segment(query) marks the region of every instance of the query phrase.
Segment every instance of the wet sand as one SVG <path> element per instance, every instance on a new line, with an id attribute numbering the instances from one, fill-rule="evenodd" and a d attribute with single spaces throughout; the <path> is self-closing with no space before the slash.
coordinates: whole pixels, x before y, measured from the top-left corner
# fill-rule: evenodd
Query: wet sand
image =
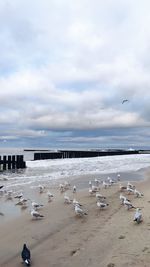
<path id="1" fill-rule="evenodd" d="M 103 188 L 99 191 L 106 196 L 109 206 L 104 210 L 99 210 L 96 205 L 96 200 L 95 196 L 90 196 L 87 189 L 82 189 L 75 194 L 76 199 L 81 202 L 89 214 L 81 218 L 76 217 L 74 211 L 72 204 L 68 205 L 64 203 L 64 195 L 60 193 L 58 189 L 54 188 L 51 190 L 54 195 L 54 199 L 51 203 L 47 203 L 47 196 L 45 192 L 39 195 L 39 200 L 46 205 L 40 211 L 45 217 L 40 220 L 32 220 L 29 209 L 23 210 L 18 216 L 13 216 L 7 220 L 4 219 L 5 215 L 0 217 L 1 222 L 0 227 L 0 267 L 23 267 L 20 255 L 23 243 L 27 244 L 31 251 L 32 262 L 32 266 L 41 267 L 58 267 L 85 267 L 89 266 L 96 267 L 126 267 L 130 266 L 143 267 L 149 267 L 150 255 L 150 196 L 149 192 L 150 186 L 150 171 L 145 175 L 145 180 L 138 182 L 133 182 L 137 189 L 144 193 L 144 197 L 138 199 L 133 195 L 127 195 L 128 197 L 136 207 L 141 207 L 143 216 L 143 222 L 138 225 L 133 222 L 135 210 L 127 211 L 125 207 L 120 204 L 119 196 L 120 194 L 118 184 L 106 189 Z M 67 193 L 72 199 L 74 197 L 72 190 L 68 190 Z M 20 209 L 19 206 L 14 208 Z"/>

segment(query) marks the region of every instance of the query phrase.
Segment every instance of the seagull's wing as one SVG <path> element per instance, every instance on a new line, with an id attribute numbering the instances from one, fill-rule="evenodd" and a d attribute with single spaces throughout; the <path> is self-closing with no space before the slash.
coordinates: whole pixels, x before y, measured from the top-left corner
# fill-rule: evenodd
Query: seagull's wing
<path id="1" fill-rule="evenodd" d="M 130 101 L 128 99 L 124 99 L 122 102 L 123 105 L 124 103 Z"/>

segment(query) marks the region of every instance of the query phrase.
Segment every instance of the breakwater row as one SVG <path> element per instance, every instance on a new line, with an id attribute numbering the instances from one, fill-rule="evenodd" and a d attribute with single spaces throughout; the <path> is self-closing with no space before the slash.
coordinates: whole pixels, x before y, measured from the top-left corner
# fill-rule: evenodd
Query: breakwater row
<path id="1" fill-rule="evenodd" d="M 80 150 L 59 150 L 57 151 L 52 151 L 46 152 L 48 151 L 40 152 L 35 152 L 34 155 L 34 160 L 54 159 L 69 158 L 81 158 L 92 157 L 107 156 L 120 155 L 137 154 L 139 153 L 139 150 L 108 150 L 104 151 L 100 150 L 84 150 L 86 151 Z"/>
<path id="2" fill-rule="evenodd" d="M 3 155 L 5 156 L 0 156 L 0 171 L 10 170 L 21 169 L 26 168 L 26 162 L 24 160 L 24 156 L 22 155 Z"/>

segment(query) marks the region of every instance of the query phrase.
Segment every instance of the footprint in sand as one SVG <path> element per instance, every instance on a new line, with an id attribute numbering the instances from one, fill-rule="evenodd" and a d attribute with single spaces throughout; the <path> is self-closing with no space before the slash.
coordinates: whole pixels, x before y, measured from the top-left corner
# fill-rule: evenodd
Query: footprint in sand
<path id="1" fill-rule="evenodd" d="M 121 239 L 125 239 L 125 236 L 123 235 L 121 235 L 117 238 Z"/>
<path id="2" fill-rule="evenodd" d="M 141 251 L 144 252 L 146 251 L 150 248 L 147 247 L 143 247 L 145 248 Z"/>
<path id="3" fill-rule="evenodd" d="M 76 256 L 79 252 L 80 248 L 78 248 L 73 250 L 70 252 L 71 257 L 72 256 Z"/>
<path id="4" fill-rule="evenodd" d="M 106 266 L 109 267 L 115 267 L 115 264 L 114 263 L 110 263 Z"/>

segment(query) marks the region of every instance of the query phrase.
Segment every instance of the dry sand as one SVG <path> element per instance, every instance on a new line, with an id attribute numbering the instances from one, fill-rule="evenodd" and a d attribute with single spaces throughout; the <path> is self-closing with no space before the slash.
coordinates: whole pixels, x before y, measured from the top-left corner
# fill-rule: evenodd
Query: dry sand
<path id="1" fill-rule="evenodd" d="M 0 224 L 0 267 L 22 267 L 20 254 L 24 242 L 30 248 L 32 257 L 32 266 L 41 267 L 85 267 L 89 266 L 96 267 L 126 267 L 130 266 L 143 267 L 150 267 L 150 178 L 141 182 L 134 182 L 137 188 L 144 193 L 144 197 L 140 198 L 136 198 L 132 195 L 128 196 L 136 207 L 141 207 L 144 221 L 138 225 L 133 222 L 134 210 L 128 211 L 120 204 L 119 197 L 119 186 L 115 185 L 108 189 L 101 189 L 101 193 L 106 194 L 109 205 L 106 210 L 99 210 L 96 205 L 96 200 L 94 196 L 90 196 L 87 189 L 76 193 L 76 197 L 85 207 L 88 211 L 88 215 L 83 218 L 79 218 L 75 216 L 72 205 L 64 204 L 63 194 L 58 191 L 54 192 L 55 196 L 53 202 L 47 204 L 40 212 L 46 216 L 40 220 L 32 220 L 28 209 L 21 216 Z M 72 199 L 73 195 L 70 189 L 67 193 Z M 46 199 L 45 193 L 42 197 Z"/>

